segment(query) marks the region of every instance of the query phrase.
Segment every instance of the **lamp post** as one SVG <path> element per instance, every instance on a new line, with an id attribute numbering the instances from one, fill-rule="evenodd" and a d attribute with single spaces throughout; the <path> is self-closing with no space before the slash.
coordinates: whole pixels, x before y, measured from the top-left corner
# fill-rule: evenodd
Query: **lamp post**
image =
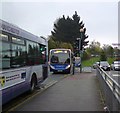
<path id="1" fill-rule="evenodd" d="M 79 41 L 79 45 L 78 49 L 79 47 L 79 51 L 80 63 L 80 74 L 81 72 L 81 50 L 80 52 L 81 48 L 81 38 L 77 38 Z"/>
<path id="2" fill-rule="evenodd" d="M 82 47 L 81 49 L 82 45 L 81 46 L 82 42 L 82 41 L 84 29 L 81 28 L 80 31 L 81 37 L 79 41 L 79 48 L 80 52 L 79 50 L 81 62 L 80 67 L 80 74 L 82 71 L 82 49 L 81 51 Z"/>

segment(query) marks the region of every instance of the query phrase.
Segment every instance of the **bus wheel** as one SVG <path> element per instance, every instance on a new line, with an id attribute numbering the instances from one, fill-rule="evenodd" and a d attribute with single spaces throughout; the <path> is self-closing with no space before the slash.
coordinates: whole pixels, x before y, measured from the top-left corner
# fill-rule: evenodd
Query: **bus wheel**
<path id="1" fill-rule="evenodd" d="M 30 92 L 33 92 L 35 90 L 37 81 L 35 76 L 32 76 L 30 89 Z"/>

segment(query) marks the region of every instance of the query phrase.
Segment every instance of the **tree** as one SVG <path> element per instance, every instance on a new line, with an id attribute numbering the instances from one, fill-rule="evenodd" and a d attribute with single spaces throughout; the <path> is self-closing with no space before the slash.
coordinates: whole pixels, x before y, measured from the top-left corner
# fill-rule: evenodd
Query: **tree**
<path id="1" fill-rule="evenodd" d="M 87 45 L 88 41 L 84 41 L 89 37 L 85 34 L 86 32 L 86 28 L 84 28 L 84 26 L 83 21 L 80 21 L 80 17 L 78 16 L 76 10 L 75 13 L 72 17 L 71 19 L 68 15 L 66 19 L 64 15 L 63 16 L 63 17 L 58 19 L 55 21 L 53 31 L 51 31 L 53 38 L 54 36 L 56 40 L 62 42 L 68 42 L 72 44 L 73 46 L 74 41 L 75 43 L 76 38 L 81 38 L 81 36 L 80 29 L 83 28 L 84 30 L 82 37 L 83 37 L 81 41 L 81 45 L 82 43 L 81 47 L 82 49 L 82 47 Z"/>
<path id="2" fill-rule="evenodd" d="M 49 38 L 50 38 L 48 42 L 48 46 L 49 50 L 51 49 L 55 49 L 57 46 L 55 39 L 53 36 L 49 36 Z"/>
<path id="3" fill-rule="evenodd" d="M 107 49 L 107 54 L 111 57 L 115 56 L 114 55 L 114 51 L 113 47 L 109 45 Z"/>
<path id="4" fill-rule="evenodd" d="M 120 49 L 118 47 L 114 47 L 114 55 L 116 60 L 120 60 Z"/>
<path id="5" fill-rule="evenodd" d="M 72 40 L 73 42 L 74 38 L 73 33 L 74 35 L 73 31 L 74 32 L 73 28 L 74 30 L 74 25 L 72 20 L 73 19 L 69 18 L 69 16 L 65 19 L 64 15 L 63 14 L 63 18 L 59 18 L 54 24 L 54 27 L 52 32 L 51 30 L 52 36 L 53 36 L 57 39 L 55 40 L 66 42 L 70 42 L 70 44 Z"/>
<path id="6" fill-rule="evenodd" d="M 100 55 L 102 48 L 101 50 L 100 43 L 97 41 L 93 40 L 90 44 L 88 49 L 86 50 L 90 51 L 88 52 L 95 56 L 98 55 Z"/>
<path id="7" fill-rule="evenodd" d="M 83 54 L 83 56 L 82 60 L 86 60 L 90 58 L 91 57 L 89 52 L 87 51 L 86 50 Z"/>
<path id="8" fill-rule="evenodd" d="M 49 38 L 50 38 L 48 42 L 48 46 L 49 50 L 51 49 L 60 48 L 64 48 L 73 50 L 73 48 L 71 44 L 69 43 L 58 41 L 52 36 L 49 36 Z"/>
<path id="9" fill-rule="evenodd" d="M 114 50 L 112 46 L 107 44 L 104 44 L 103 46 L 103 50 L 104 50 L 107 56 L 112 57 L 113 57 L 114 53 Z"/>
<path id="10" fill-rule="evenodd" d="M 107 57 L 104 51 L 103 49 L 100 55 L 100 61 L 106 61 L 107 59 Z"/>

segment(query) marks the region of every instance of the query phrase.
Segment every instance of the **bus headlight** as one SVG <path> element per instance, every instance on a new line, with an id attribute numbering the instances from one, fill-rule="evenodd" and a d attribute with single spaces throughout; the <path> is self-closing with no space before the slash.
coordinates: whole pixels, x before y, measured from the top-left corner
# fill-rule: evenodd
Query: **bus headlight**
<path id="1" fill-rule="evenodd" d="M 49 66 L 53 69 L 55 69 L 55 67 L 51 65 Z"/>
<path id="2" fill-rule="evenodd" d="M 66 69 L 70 68 L 70 65 L 66 66 L 65 70 Z"/>

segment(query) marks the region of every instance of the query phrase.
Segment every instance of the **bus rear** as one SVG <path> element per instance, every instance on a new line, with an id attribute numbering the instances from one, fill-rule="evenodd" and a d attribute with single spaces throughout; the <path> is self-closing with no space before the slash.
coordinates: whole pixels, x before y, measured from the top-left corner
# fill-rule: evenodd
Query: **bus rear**
<path id="1" fill-rule="evenodd" d="M 54 49 L 50 50 L 50 56 L 49 60 L 50 64 L 50 71 L 54 72 L 52 73 L 62 72 L 66 73 L 70 73 L 71 67 L 71 50 L 69 49 Z"/>

